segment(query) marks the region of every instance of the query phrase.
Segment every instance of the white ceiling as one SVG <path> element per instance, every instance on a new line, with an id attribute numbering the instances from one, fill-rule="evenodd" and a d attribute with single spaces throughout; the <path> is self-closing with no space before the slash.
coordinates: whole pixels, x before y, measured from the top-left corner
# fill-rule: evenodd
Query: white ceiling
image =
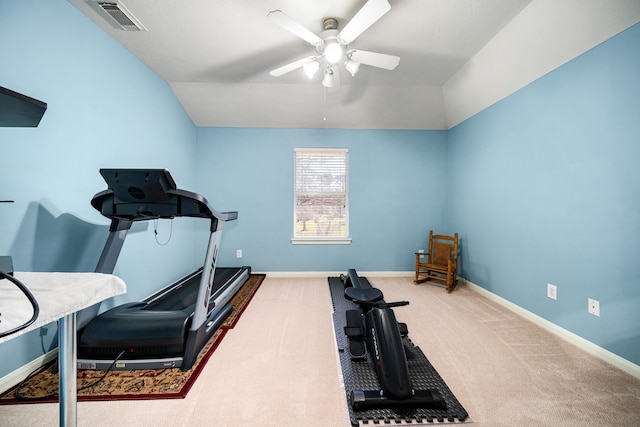
<path id="1" fill-rule="evenodd" d="M 147 29 L 144 33 L 115 29 L 87 3 L 92 0 L 68 0 L 166 81 L 197 126 L 248 127 L 410 129 L 447 129 L 483 108 L 640 20 L 640 0 L 390 0 L 391 10 L 357 39 L 350 47 L 395 55 L 401 57 L 399 66 L 393 72 L 363 65 L 354 78 L 347 72 L 341 73 L 342 86 L 337 93 L 325 92 L 318 75 L 310 81 L 300 69 L 280 77 L 271 77 L 268 71 L 314 53 L 313 47 L 267 19 L 267 12 L 279 9 L 316 34 L 321 33 L 323 18 L 338 18 L 340 30 L 367 1 L 357 0 L 120 0 Z M 519 69 L 509 57 L 533 64 L 524 82 L 516 76 L 514 87 L 503 87 L 503 76 L 492 82 L 490 75 L 474 82 L 474 74 L 483 68 Z M 565 33 L 579 34 L 551 60 L 544 59 L 559 41 L 567 38 Z M 534 46 L 539 38 L 546 44 Z M 477 91 L 483 98 L 473 97 Z"/>

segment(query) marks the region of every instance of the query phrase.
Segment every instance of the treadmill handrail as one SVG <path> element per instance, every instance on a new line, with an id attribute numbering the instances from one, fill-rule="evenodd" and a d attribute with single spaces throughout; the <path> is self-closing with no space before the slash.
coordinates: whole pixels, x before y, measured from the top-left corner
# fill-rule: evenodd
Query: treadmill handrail
<path id="1" fill-rule="evenodd" d="M 238 211 L 220 212 L 214 209 L 202 195 L 183 189 L 167 190 L 168 200 L 161 202 L 134 202 L 118 200 L 113 189 L 107 189 L 96 194 L 91 201 L 92 206 L 104 216 L 111 219 L 127 219 L 133 221 L 141 221 L 159 218 L 188 217 L 198 217 L 228 221 L 237 220 Z"/>
<path id="2" fill-rule="evenodd" d="M 214 224 L 218 221 L 229 221 L 237 219 L 237 212 L 220 212 L 214 209 L 202 195 L 190 191 L 179 189 L 170 173 L 167 169 L 100 169 L 100 173 L 107 184 L 107 189 L 96 194 L 91 201 L 92 206 L 104 216 L 117 222 L 121 220 L 136 221 L 143 221 L 161 218 L 188 217 L 195 217 L 208 218 L 212 220 L 212 231 L 216 228 Z"/>

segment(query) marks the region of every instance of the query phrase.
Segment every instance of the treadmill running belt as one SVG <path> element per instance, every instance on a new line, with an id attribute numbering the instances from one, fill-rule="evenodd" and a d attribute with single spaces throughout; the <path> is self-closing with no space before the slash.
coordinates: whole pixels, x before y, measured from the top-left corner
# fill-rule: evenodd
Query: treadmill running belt
<path id="1" fill-rule="evenodd" d="M 169 291 L 162 293 L 161 296 L 156 295 L 147 299 L 148 303 L 143 310 L 164 311 L 170 311 L 183 310 L 195 304 L 197 298 L 201 274 L 200 270 L 193 274 L 171 286 Z M 238 272 L 238 268 L 223 268 L 217 267 L 214 276 L 214 281 L 211 293 L 212 298 L 218 289 L 223 286 Z"/>

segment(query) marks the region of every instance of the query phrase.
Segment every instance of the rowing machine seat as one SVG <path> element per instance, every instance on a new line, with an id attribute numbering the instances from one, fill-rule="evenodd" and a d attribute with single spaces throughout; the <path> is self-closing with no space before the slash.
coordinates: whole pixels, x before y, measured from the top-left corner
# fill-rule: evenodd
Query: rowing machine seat
<path id="1" fill-rule="evenodd" d="M 344 294 L 346 298 L 355 302 L 356 303 L 363 302 L 365 303 L 370 302 L 381 301 L 383 298 L 383 292 L 376 288 L 359 288 L 349 287 L 344 290 Z"/>

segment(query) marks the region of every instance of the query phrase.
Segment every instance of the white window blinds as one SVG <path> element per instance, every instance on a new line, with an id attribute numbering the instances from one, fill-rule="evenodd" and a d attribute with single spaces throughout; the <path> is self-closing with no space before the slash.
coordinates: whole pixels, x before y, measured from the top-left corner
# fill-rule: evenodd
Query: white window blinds
<path id="1" fill-rule="evenodd" d="M 349 239 L 348 220 L 348 149 L 295 149 L 294 170 L 294 243 L 348 243 Z"/>

